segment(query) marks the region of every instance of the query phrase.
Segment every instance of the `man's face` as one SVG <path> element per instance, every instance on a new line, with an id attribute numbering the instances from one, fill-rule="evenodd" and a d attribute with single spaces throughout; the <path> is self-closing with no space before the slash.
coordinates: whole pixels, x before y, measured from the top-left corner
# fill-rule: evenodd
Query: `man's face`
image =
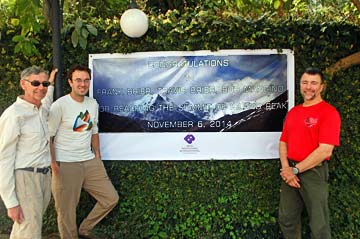
<path id="1" fill-rule="evenodd" d="M 45 73 L 41 73 L 37 75 L 34 74 L 27 77 L 23 79 L 21 79 L 20 84 L 22 88 L 24 91 L 24 100 L 34 104 L 39 104 L 43 98 L 44 98 L 47 93 L 48 87 L 43 86 L 43 82 L 47 82 L 48 84 L 48 75 Z M 35 84 L 37 83 L 41 83 L 39 85 Z"/>
<path id="2" fill-rule="evenodd" d="M 75 70 L 72 75 L 72 79 L 70 79 L 68 80 L 71 88 L 72 88 L 72 93 L 76 96 L 85 96 L 88 92 L 90 84 L 90 76 L 87 71 L 81 71 Z"/>
<path id="3" fill-rule="evenodd" d="M 306 74 L 306 73 L 301 77 L 300 84 L 300 90 L 301 94 L 303 97 L 305 102 L 320 100 L 321 100 L 321 93 L 324 89 L 324 85 L 321 81 L 321 77 L 318 75 L 314 75 Z"/>

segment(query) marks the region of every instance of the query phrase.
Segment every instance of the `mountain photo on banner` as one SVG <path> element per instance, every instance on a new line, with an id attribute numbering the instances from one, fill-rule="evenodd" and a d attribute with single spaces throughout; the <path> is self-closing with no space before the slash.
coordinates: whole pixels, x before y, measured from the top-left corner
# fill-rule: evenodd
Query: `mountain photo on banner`
<path id="1" fill-rule="evenodd" d="M 111 55 L 107 58 L 93 59 L 93 96 L 98 102 L 100 106 L 100 132 L 107 132 L 269 132 L 281 131 L 284 118 L 288 110 L 287 61 L 287 54 L 234 55 L 226 55 L 154 56 L 124 55 L 117 57 Z"/>

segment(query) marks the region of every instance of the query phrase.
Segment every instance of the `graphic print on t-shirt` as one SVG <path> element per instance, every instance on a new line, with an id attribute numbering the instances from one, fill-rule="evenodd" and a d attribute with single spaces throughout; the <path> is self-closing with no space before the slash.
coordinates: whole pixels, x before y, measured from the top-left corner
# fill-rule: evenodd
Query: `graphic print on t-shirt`
<path id="1" fill-rule="evenodd" d="M 314 126 L 318 123 L 318 119 L 317 118 L 309 117 L 305 119 L 304 122 L 306 126 L 310 128 Z"/>
<path id="2" fill-rule="evenodd" d="M 74 123 L 73 130 L 73 131 L 78 132 L 88 131 L 91 130 L 93 124 L 92 123 L 90 115 L 88 111 L 86 109 L 85 113 L 81 112 L 80 113 L 76 118 Z"/>

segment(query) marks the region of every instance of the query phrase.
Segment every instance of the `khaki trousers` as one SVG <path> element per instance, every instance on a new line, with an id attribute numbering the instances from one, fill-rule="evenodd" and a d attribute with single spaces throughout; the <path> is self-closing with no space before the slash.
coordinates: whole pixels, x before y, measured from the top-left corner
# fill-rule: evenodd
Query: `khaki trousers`
<path id="1" fill-rule="evenodd" d="M 18 199 L 21 207 L 24 214 L 24 221 L 20 224 L 15 222 L 13 225 L 10 237 L 10 239 L 41 239 L 42 226 L 42 222 L 43 216 L 49 203 L 51 196 L 51 176 L 50 172 L 46 174 L 40 173 L 36 173 L 27 171 L 19 170 L 15 170 L 15 188 Z"/>
<path id="2" fill-rule="evenodd" d="M 78 232 L 84 235 L 88 235 L 98 222 L 102 220 L 117 204 L 119 197 L 107 174 L 102 161 L 98 159 L 93 159 L 85 161 L 68 163 L 64 162 L 59 162 L 59 171 L 58 175 L 52 177 L 52 191 L 55 202 L 55 206 L 57 213 L 58 227 L 61 239 L 78 239 Z M 82 188 L 98 201 L 97 202 L 89 215 L 82 221 L 78 231 L 76 221 L 76 208 L 79 201 Z"/>

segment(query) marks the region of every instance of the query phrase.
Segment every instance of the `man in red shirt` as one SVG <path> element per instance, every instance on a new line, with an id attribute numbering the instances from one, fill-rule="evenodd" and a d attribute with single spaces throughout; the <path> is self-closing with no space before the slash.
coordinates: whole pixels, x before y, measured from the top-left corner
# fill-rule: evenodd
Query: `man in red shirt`
<path id="1" fill-rule="evenodd" d="M 340 145 L 340 127 L 341 121 L 338 111 L 332 106 L 323 100 L 321 94 L 325 87 L 323 76 L 320 70 L 313 68 L 308 68 L 301 77 L 300 84 L 300 91 L 304 99 L 303 103 L 292 108 L 287 114 L 280 140 L 279 150 L 281 165 L 281 176 L 283 180 L 281 187 L 279 211 L 279 221 L 285 239 L 301 239 L 301 216 L 304 206 L 306 209 L 309 217 L 312 239 L 327 239 L 331 238 L 331 233 L 329 220 L 328 199 L 328 162 L 335 146 Z"/>

